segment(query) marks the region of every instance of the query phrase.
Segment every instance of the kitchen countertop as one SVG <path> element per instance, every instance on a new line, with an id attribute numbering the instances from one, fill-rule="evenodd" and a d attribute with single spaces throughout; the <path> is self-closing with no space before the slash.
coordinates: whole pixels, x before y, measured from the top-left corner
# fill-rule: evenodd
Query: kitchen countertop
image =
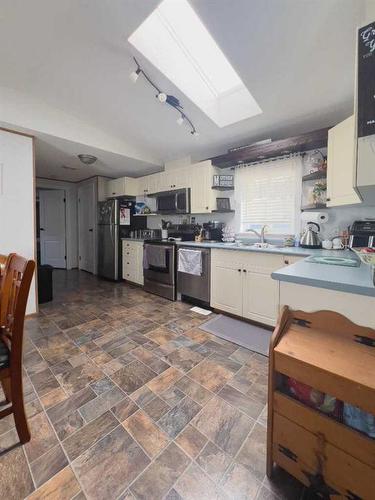
<path id="1" fill-rule="evenodd" d="M 123 241 L 131 241 L 142 242 L 142 243 L 144 242 L 144 238 L 134 238 L 126 237 L 124 238 L 119 238 Z"/>
<path id="2" fill-rule="evenodd" d="M 359 267 L 347 267 L 335 265 L 330 265 L 307 262 L 305 259 L 285 267 L 272 273 L 272 278 L 281 281 L 334 290 L 350 293 L 375 297 L 375 287 L 373 283 L 370 266 L 362 263 Z M 349 251 L 340 251 L 341 256 L 353 257 L 353 253 Z"/>
<path id="3" fill-rule="evenodd" d="M 267 253 L 287 255 L 304 256 L 308 256 L 312 254 L 320 254 L 325 251 L 319 250 L 315 250 L 307 249 L 299 247 L 283 247 L 267 248 L 263 249 L 259 248 L 255 248 L 248 246 L 240 246 L 219 242 L 204 242 L 187 241 L 183 242 L 177 242 L 177 245 L 205 248 L 210 248 L 242 251 Z"/>
<path id="4" fill-rule="evenodd" d="M 336 265 L 323 264 L 308 262 L 304 259 L 285 267 L 272 273 L 272 278 L 276 280 L 281 281 L 334 290 L 350 293 L 375 297 L 375 287 L 373 283 L 370 267 L 362 263 L 357 267 L 348 267 Z M 185 242 L 179 242 L 178 245 L 206 248 L 212 248 L 241 251 L 301 256 L 302 257 L 307 257 L 311 255 L 318 256 L 338 256 L 342 257 L 357 258 L 350 250 L 338 250 L 309 249 L 298 247 L 281 247 L 265 249 L 253 248 L 246 246 L 229 245 L 221 242 L 213 243 Z"/>

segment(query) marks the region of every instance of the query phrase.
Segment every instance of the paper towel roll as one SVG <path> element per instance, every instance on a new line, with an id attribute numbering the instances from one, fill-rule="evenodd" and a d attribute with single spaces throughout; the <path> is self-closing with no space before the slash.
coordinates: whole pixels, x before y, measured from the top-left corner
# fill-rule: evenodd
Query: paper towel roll
<path id="1" fill-rule="evenodd" d="M 328 213 L 326 212 L 319 212 L 305 211 L 301 213 L 301 221 L 306 223 L 309 222 L 314 222 L 319 224 L 323 224 L 327 222 L 329 219 Z"/>

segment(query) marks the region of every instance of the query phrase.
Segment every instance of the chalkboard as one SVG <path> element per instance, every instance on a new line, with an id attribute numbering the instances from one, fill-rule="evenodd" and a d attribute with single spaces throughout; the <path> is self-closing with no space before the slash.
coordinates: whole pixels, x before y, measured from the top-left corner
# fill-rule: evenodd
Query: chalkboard
<path id="1" fill-rule="evenodd" d="M 358 137 L 364 137 L 375 134 L 375 21 L 359 29 L 358 34 L 358 83 L 357 87 L 358 95 Z"/>

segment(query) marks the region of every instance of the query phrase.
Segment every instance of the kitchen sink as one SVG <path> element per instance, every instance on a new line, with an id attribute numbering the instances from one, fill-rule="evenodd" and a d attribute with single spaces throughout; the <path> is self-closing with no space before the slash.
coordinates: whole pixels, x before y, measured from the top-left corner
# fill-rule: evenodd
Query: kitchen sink
<path id="1" fill-rule="evenodd" d="M 347 257 L 331 256 L 310 256 L 305 259 L 306 263 L 307 262 L 322 264 L 336 265 L 340 266 L 353 267 L 359 267 L 360 263 L 358 259 L 351 258 Z"/>
<path id="2" fill-rule="evenodd" d="M 250 244 L 240 243 L 235 243 L 235 247 L 236 246 L 240 248 L 244 248 L 261 249 L 265 249 L 282 248 L 279 246 L 268 243 L 254 243 Z"/>

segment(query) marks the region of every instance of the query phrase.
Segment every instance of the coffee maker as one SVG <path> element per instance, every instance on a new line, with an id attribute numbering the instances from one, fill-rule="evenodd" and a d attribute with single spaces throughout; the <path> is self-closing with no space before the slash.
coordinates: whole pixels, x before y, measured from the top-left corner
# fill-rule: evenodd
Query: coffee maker
<path id="1" fill-rule="evenodd" d="M 204 237 L 204 241 L 214 241 L 212 242 L 222 241 L 222 230 L 225 225 L 225 223 L 218 221 L 210 221 L 206 223 L 203 223 Z"/>

